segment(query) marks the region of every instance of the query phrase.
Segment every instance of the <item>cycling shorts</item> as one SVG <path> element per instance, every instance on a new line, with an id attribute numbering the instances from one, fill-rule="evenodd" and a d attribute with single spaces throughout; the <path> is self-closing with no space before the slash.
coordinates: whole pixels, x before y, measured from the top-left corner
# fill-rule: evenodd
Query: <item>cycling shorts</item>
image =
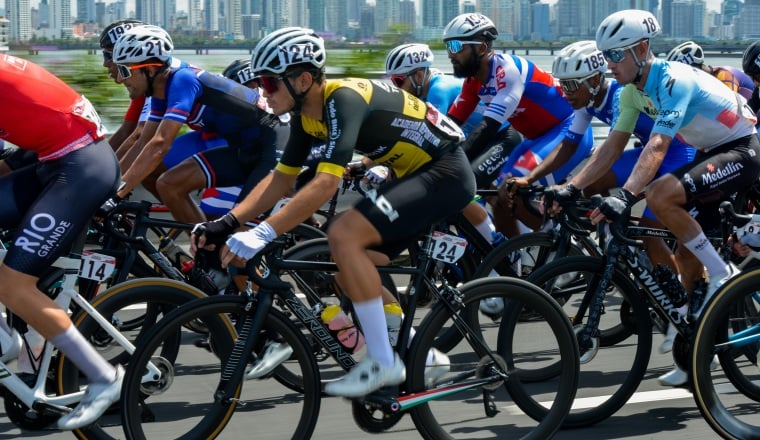
<path id="1" fill-rule="evenodd" d="M 69 251 L 73 242 L 88 224 L 93 214 L 107 199 L 115 194 L 120 180 L 119 166 L 113 151 L 107 141 L 101 140 L 67 154 L 60 158 L 34 164 L 0 177 L 0 194 L 4 194 L 4 201 L 0 206 L 0 228 L 16 228 L 17 232 L 12 241 L 4 262 L 9 267 L 26 274 L 38 277 L 60 256 Z"/>
<path id="2" fill-rule="evenodd" d="M 176 138 L 172 144 L 169 151 L 163 158 L 163 162 L 167 169 L 171 169 L 186 159 L 194 155 L 212 148 L 227 146 L 227 141 L 223 138 L 219 136 L 198 131 L 191 131 Z"/>
<path id="3" fill-rule="evenodd" d="M 33 151 L 17 148 L 10 152 L 4 159 L 7 166 L 12 170 L 16 170 L 28 165 L 38 162 L 38 157 L 37 153 Z"/>
<path id="4" fill-rule="evenodd" d="M 475 176 L 477 188 L 488 188 L 489 184 L 497 178 L 503 166 L 507 161 L 513 151 L 523 140 L 521 135 L 512 126 L 508 126 L 498 133 L 498 139 L 474 157 L 471 162 L 473 172 Z"/>
<path id="5" fill-rule="evenodd" d="M 669 173 L 693 161 L 696 153 L 696 149 L 689 147 L 687 148 L 681 147 L 679 148 L 669 148 L 664 159 L 655 175 L 656 178 Z M 621 188 L 629 178 L 636 163 L 644 148 L 631 148 L 625 150 L 619 159 L 612 165 L 611 169 L 616 179 L 616 186 Z M 643 212 L 643 216 L 652 219 L 657 219 L 647 207 Z"/>
<path id="6" fill-rule="evenodd" d="M 475 183 L 471 168 L 464 151 L 459 147 L 439 158 L 427 163 L 412 174 L 390 182 L 370 192 L 354 206 L 378 231 L 384 242 L 374 249 L 394 258 L 432 224 L 462 210 L 473 198 L 475 191 Z"/>
<path id="7" fill-rule="evenodd" d="M 497 188 L 506 178 L 516 176 L 525 176 L 547 157 L 560 143 L 565 137 L 572 122 L 572 115 L 542 135 L 532 139 L 526 139 L 518 145 L 502 168 L 494 184 Z M 589 126 L 580 141 L 576 151 L 566 163 L 552 173 L 540 179 L 539 184 L 546 186 L 556 185 L 561 182 L 584 160 L 590 155 L 593 147 L 593 135 L 591 126 Z"/>
<path id="8" fill-rule="evenodd" d="M 699 222 L 706 234 L 712 234 L 719 231 L 721 217 L 718 208 L 721 202 L 730 199 L 735 193 L 741 193 L 752 186 L 760 175 L 760 141 L 756 135 L 752 134 L 712 149 L 708 153 L 697 152 L 695 160 L 671 172 L 677 178 L 685 190 L 687 202 L 684 207 Z"/>

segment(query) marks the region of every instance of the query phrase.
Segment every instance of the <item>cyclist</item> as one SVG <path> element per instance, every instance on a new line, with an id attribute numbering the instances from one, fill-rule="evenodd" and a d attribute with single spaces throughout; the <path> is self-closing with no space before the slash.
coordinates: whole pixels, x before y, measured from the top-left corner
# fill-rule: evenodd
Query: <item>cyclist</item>
<path id="1" fill-rule="evenodd" d="M 45 69 L 31 62 L 6 54 L 0 60 L 0 90 L 5 102 L 0 111 L 0 137 L 24 150 L 37 152 L 40 161 L 0 177 L 0 192 L 5 200 L 0 205 L 0 228 L 18 228 L 0 270 L 0 302 L 32 327 L 65 354 L 89 380 L 87 391 L 73 411 L 58 419 L 58 428 L 67 430 L 76 429 L 93 423 L 119 396 L 124 373 L 120 365 L 115 368 L 96 351 L 74 326 L 67 313 L 37 288 L 36 284 L 41 274 L 69 248 L 86 226 L 92 214 L 115 191 L 119 181 L 118 164 L 111 148 L 105 140 L 105 130 L 96 111 L 88 100 Z M 39 121 L 44 121 L 45 129 L 40 130 Z"/>
<path id="2" fill-rule="evenodd" d="M 732 90 L 740 94 L 750 102 L 755 88 L 755 85 L 751 77 L 737 68 L 730 66 L 710 66 L 704 62 L 704 54 L 703 50 L 699 45 L 692 41 L 686 41 L 673 48 L 666 57 L 667 61 L 680 62 L 702 70 L 722 81 L 727 86 Z"/>
<path id="3" fill-rule="evenodd" d="M 464 146 L 465 152 L 478 151 L 493 141 L 503 123 L 508 121 L 513 129 L 522 134 L 524 139 L 510 154 L 494 184 L 501 186 L 508 176 L 522 176 L 544 159 L 565 135 L 572 121 L 573 109 L 563 96 L 554 78 L 527 59 L 513 55 L 496 54 L 493 50 L 493 41 L 499 36 L 495 26 L 488 17 L 478 13 L 466 13 L 456 17 L 445 26 L 443 39 L 456 77 L 465 78 L 462 89 L 449 113 L 458 121 L 465 121 L 481 100 L 488 105 L 482 121 L 468 136 Z M 590 126 L 580 141 L 576 153 L 561 167 L 541 180 L 543 184 L 552 184 L 562 181 L 590 152 L 593 145 L 593 135 Z M 494 221 L 498 229 L 510 238 L 520 233 L 511 208 L 496 200 L 494 207 Z M 540 218 L 524 216 L 521 220 L 532 228 L 537 228 Z"/>
<path id="4" fill-rule="evenodd" d="M 225 78 L 191 66 L 176 68 L 170 66 L 173 47 L 171 39 L 163 29 L 155 26 L 143 26 L 134 28 L 124 33 L 115 46 L 114 57 L 120 77 L 132 96 L 151 95 L 151 115 L 136 146 L 141 152 L 123 174 L 124 187 L 116 195 L 122 199 L 136 186 L 157 169 L 163 171 L 162 159 L 173 151 L 172 145 L 182 125 L 187 124 L 203 137 L 222 138 L 230 147 L 213 148 L 190 156 L 160 175 L 156 183 L 159 198 L 169 209 L 174 218 L 179 221 L 197 223 L 206 219 L 189 194 L 202 188 L 231 186 L 242 184 L 248 189 L 269 173 L 274 166 L 287 134 L 287 127 L 258 105 L 259 97 L 257 91 Z M 208 143 L 197 142 L 198 148 L 205 149 Z"/>
<path id="5" fill-rule="evenodd" d="M 429 103 L 442 111 L 448 111 L 454 103 L 462 88 L 463 79 L 443 74 L 440 70 L 431 68 L 435 56 L 427 45 L 411 43 L 398 46 L 392 49 L 386 57 L 386 71 L 394 85 Z M 520 134 L 509 128 L 509 122 L 503 124 L 492 144 L 486 145 L 483 151 L 471 151 L 469 156 L 478 187 L 487 187 L 498 175 L 500 168 L 506 161 L 511 151 L 522 141 Z M 463 214 L 477 229 L 490 244 L 498 237 L 495 232 L 495 227 L 487 212 L 480 204 L 473 202 L 464 209 Z M 476 108 L 467 120 L 458 122 L 466 136 L 482 121 L 486 105 L 483 103 Z"/>
<path id="6" fill-rule="evenodd" d="M 704 232 L 719 227 L 718 204 L 738 191 L 751 185 L 760 173 L 760 146 L 755 129 L 756 117 L 744 98 L 725 87 L 721 81 L 703 71 L 682 64 L 656 59 L 650 49 L 650 39 L 660 33 L 660 26 L 651 12 L 640 10 L 623 10 L 604 18 L 597 31 L 596 44 L 603 54 L 615 79 L 622 84 L 632 84 L 640 93 L 634 95 L 634 99 L 651 100 L 658 112 L 652 132 L 630 176 L 616 195 L 605 198 L 601 206 L 592 213 L 592 222 L 617 219 L 634 203 L 647 185 L 647 203 L 654 215 L 674 234 L 685 249 L 677 257 L 683 285 L 693 285 L 706 268 L 709 279 L 704 304 L 734 272 L 711 245 Z M 695 160 L 651 181 L 676 137 L 698 149 Z M 677 368 L 659 379 L 664 384 L 685 383 L 685 373 Z M 701 306 L 690 318 L 698 320 Z"/>
<path id="7" fill-rule="evenodd" d="M 743 54 L 742 63 L 742 71 L 751 78 L 755 87 L 752 96 L 749 100 L 750 107 L 752 107 L 756 112 L 760 110 L 760 87 L 757 86 L 760 85 L 760 41 L 756 41 L 749 45 Z"/>
<path id="8" fill-rule="evenodd" d="M 342 379 L 325 384 L 325 393 L 349 397 L 363 396 L 383 386 L 399 384 L 405 379 L 405 366 L 390 345 L 381 295 L 380 277 L 374 266 L 389 261 L 387 255 L 400 251 L 428 225 L 464 208 L 475 192 L 474 178 L 465 154 L 459 146 L 464 136 L 455 122 L 410 94 L 380 81 L 351 78 L 325 80 L 325 50 L 323 40 L 310 29 L 290 27 L 271 32 L 257 44 L 252 60 L 253 71 L 260 79 L 267 101 L 276 114 L 295 112 L 288 144 L 274 172 L 263 181 L 223 220 L 200 225 L 196 230 L 200 246 L 226 238 L 238 221 L 252 218 L 274 205 L 292 186 L 300 167 L 309 154 L 315 139 L 326 140 L 326 149 L 315 176 L 282 208 L 252 230 L 231 235 L 222 251 L 223 262 L 239 264 L 253 256 L 275 237 L 302 222 L 327 201 L 337 186 L 354 150 L 393 170 L 397 178 L 379 188 L 334 219 L 328 231 L 331 254 L 339 267 L 338 281 L 352 301 L 366 338 L 367 356 Z"/>

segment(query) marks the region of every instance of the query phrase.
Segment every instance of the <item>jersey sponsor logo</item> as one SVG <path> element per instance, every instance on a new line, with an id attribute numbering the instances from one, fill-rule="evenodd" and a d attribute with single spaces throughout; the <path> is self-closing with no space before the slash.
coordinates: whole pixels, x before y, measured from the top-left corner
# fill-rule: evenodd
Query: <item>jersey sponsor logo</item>
<path id="1" fill-rule="evenodd" d="M 383 196 L 378 196 L 376 189 L 372 189 L 366 193 L 367 198 L 369 198 L 382 213 L 392 222 L 399 218 L 399 214 L 393 207 L 388 199 Z"/>
<path id="2" fill-rule="evenodd" d="M 14 67 L 20 70 L 25 70 L 27 65 L 27 61 L 21 58 L 16 57 L 9 55 L 4 55 L 4 61 Z"/>
<path id="3" fill-rule="evenodd" d="M 657 126 L 666 128 L 671 129 L 675 127 L 675 123 L 674 121 L 664 120 L 658 120 L 656 124 Z"/>
<path id="4" fill-rule="evenodd" d="M 659 111 L 660 116 L 675 118 L 679 118 L 680 116 L 680 111 L 678 110 L 672 110 L 664 109 Z"/>
<path id="5" fill-rule="evenodd" d="M 65 236 L 72 225 L 70 222 L 62 221 L 57 221 L 52 215 L 45 213 L 38 213 L 31 218 L 29 224 L 29 228 L 23 228 L 16 238 L 14 245 L 25 251 L 39 256 L 45 258 L 59 247 L 60 240 Z"/>
<path id="6" fill-rule="evenodd" d="M 401 138 L 407 139 L 419 146 L 424 145 L 426 141 L 436 147 L 440 144 L 441 139 L 433 134 L 428 127 L 423 121 L 406 119 L 397 117 L 391 122 L 391 126 L 401 128 L 404 130 L 399 134 Z"/>
<path id="7" fill-rule="evenodd" d="M 684 182 L 688 185 L 688 188 L 690 192 L 694 193 L 697 191 L 695 183 L 691 176 L 687 173 L 685 173 L 683 177 Z"/>
<path id="8" fill-rule="evenodd" d="M 744 167 L 742 163 L 729 162 L 722 168 L 717 168 L 712 164 L 710 163 L 706 164 L 707 172 L 701 175 L 703 185 L 709 185 L 732 179 L 736 177 Z"/>
<path id="9" fill-rule="evenodd" d="M 496 83 L 496 90 L 499 91 L 506 88 L 507 84 L 505 80 L 506 74 L 504 70 L 503 66 L 500 65 L 496 67 L 495 77 Z"/>

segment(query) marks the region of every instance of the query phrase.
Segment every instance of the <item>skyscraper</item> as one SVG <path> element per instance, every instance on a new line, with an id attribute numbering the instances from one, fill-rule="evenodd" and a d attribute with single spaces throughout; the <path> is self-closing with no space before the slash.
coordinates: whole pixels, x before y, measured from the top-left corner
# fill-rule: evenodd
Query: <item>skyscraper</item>
<path id="1" fill-rule="evenodd" d="M 31 18 L 31 9 L 29 0 L 6 0 L 6 12 L 10 21 L 9 30 L 10 28 L 9 38 L 10 40 L 21 41 L 26 41 L 30 39 L 32 35 Z"/>

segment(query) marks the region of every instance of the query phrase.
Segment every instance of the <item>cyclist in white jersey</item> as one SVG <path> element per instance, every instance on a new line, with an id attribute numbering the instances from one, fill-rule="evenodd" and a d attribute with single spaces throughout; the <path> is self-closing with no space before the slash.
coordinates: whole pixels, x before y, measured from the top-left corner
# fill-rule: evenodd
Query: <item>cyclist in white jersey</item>
<path id="1" fill-rule="evenodd" d="M 617 219 L 639 199 L 639 195 L 646 187 L 648 207 L 689 252 L 679 255 L 678 262 L 684 286 L 689 286 L 702 276 L 703 267 L 707 272 L 709 280 L 704 304 L 734 272 L 710 244 L 704 231 L 717 227 L 719 219 L 717 208 L 720 202 L 754 183 L 760 173 L 760 147 L 755 128 L 756 118 L 743 97 L 731 91 L 719 80 L 705 72 L 684 64 L 657 60 L 650 50 L 649 39 L 659 34 L 661 26 L 650 12 L 641 10 L 623 10 L 609 16 L 599 25 L 595 41 L 603 54 L 615 79 L 621 84 L 633 84 L 642 96 L 650 97 L 658 111 L 651 134 L 632 173 L 618 194 L 605 198 L 601 206 L 591 214 L 593 223 Z M 699 149 L 694 161 L 658 178 L 648 185 L 675 137 Z M 676 369 L 669 374 L 684 379 L 683 372 Z M 662 383 L 669 384 L 681 381 L 660 377 Z M 701 309 L 693 312 L 692 319 L 698 319 Z M 696 220 L 689 211 L 696 213 Z"/>

